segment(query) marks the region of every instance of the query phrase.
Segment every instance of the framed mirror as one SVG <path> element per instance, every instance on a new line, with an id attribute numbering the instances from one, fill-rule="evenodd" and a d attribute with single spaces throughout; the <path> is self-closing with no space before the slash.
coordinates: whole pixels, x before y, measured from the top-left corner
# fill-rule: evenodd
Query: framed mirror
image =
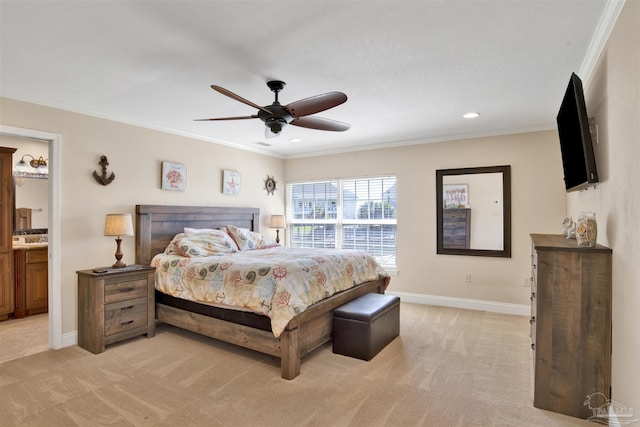
<path id="1" fill-rule="evenodd" d="M 48 174 L 22 173 L 18 174 L 14 173 L 13 180 L 14 189 L 13 196 L 14 205 L 13 222 L 13 235 L 40 234 L 46 234 L 48 227 Z"/>
<path id="2" fill-rule="evenodd" d="M 501 257 L 511 257 L 511 192 L 510 165 L 502 166 L 479 167 L 436 170 L 437 241 L 437 254 Z"/>

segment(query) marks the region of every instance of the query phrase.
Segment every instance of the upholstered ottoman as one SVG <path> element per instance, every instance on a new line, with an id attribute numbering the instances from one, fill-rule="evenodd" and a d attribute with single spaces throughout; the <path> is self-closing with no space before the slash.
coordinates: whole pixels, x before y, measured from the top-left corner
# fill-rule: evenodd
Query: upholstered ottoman
<path id="1" fill-rule="evenodd" d="M 395 338 L 399 335 L 400 297 L 373 293 L 368 293 L 337 308 L 333 313 L 333 352 L 344 355 L 368 361 L 370 360 Z"/>

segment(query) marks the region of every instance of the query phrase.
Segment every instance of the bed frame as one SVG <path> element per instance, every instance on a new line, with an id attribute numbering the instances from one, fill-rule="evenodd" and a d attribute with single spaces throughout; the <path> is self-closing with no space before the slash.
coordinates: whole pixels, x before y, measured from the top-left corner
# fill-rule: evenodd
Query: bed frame
<path id="1" fill-rule="evenodd" d="M 368 292 L 384 293 L 385 279 L 380 279 L 363 283 L 318 302 L 292 319 L 280 337 L 276 338 L 271 331 L 266 331 L 195 313 L 156 302 L 156 318 L 160 321 L 194 332 L 280 358 L 282 378 L 291 380 L 300 374 L 300 358 L 324 343 L 330 341 L 332 336 L 332 314 L 334 309 Z M 230 224 L 259 232 L 259 209 L 253 208 L 184 206 L 136 205 L 136 263 L 148 265 L 156 254 L 161 253 L 176 234 L 183 232 L 184 227 L 201 228 L 220 228 Z"/>

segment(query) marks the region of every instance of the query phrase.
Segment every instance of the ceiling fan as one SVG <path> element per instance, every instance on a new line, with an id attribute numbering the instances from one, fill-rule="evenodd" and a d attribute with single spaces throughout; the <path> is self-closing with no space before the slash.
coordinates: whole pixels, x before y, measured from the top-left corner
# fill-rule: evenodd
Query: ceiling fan
<path id="1" fill-rule="evenodd" d="M 267 81 L 267 86 L 275 93 L 275 101 L 269 106 L 260 106 L 220 86 L 211 84 L 211 88 L 220 93 L 259 110 L 256 114 L 249 116 L 197 119 L 197 121 L 214 121 L 251 119 L 258 118 L 265 123 L 265 137 L 270 138 L 278 136 L 287 124 L 306 128 L 329 131 L 345 131 L 351 128 L 349 124 L 321 117 L 308 117 L 311 115 L 334 107 L 346 102 L 347 96 L 341 92 L 330 92 L 310 97 L 282 106 L 278 100 L 278 95 L 287 83 L 277 80 Z"/>

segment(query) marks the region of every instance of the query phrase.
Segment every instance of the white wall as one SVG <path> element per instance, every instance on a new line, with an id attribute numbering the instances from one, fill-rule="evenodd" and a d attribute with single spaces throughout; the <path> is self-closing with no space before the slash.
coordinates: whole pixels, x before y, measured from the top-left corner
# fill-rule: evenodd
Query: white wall
<path id="1" fill-rule="evenodd" d="M 524 279 L 530 277 L 530 233 L 560 233 L 562 220 L 565 214 L 565 196 L 557 131 L 522 134 L 462 140 L 308 158 L 288 159 L 285 165 L 287 182 L 334 177 L 370 176 L 396 174 L 398 178 L 398 238 L 397 259 L 399 274 L 391 280 L 390 290 L 407 293 L 488 301 L 512 304 L 529 304 L 530 289 L 523 286 Z M 435 170 L 440 169 L 498 165 L 511 165 L 512 183 L 512 258 L 497 258 L 445 255 L 436 255 L 436 217 Z M 466 273 L 471 274 L 471 283 L 464 283 Z"/>
<path id="2" fill-rule="evenodd" d="M 583 211 L 595 211 L 598 224 L 598 243 L 608 246 L 613 250 L 613 289 L 612 398 L 627 408 L 634 408 L 634 419 L 640 419 L 640 314 L 640 167 L 640 1 L 633 0 L 626 2 L 591 78 L 584 84 L 587 109 L 598 125 L 599 142 L 595 147 L 598 171 L 601 182 L 595 189 L 569 194 L 567 198 L 568 213 L 575 218 Z"/>

